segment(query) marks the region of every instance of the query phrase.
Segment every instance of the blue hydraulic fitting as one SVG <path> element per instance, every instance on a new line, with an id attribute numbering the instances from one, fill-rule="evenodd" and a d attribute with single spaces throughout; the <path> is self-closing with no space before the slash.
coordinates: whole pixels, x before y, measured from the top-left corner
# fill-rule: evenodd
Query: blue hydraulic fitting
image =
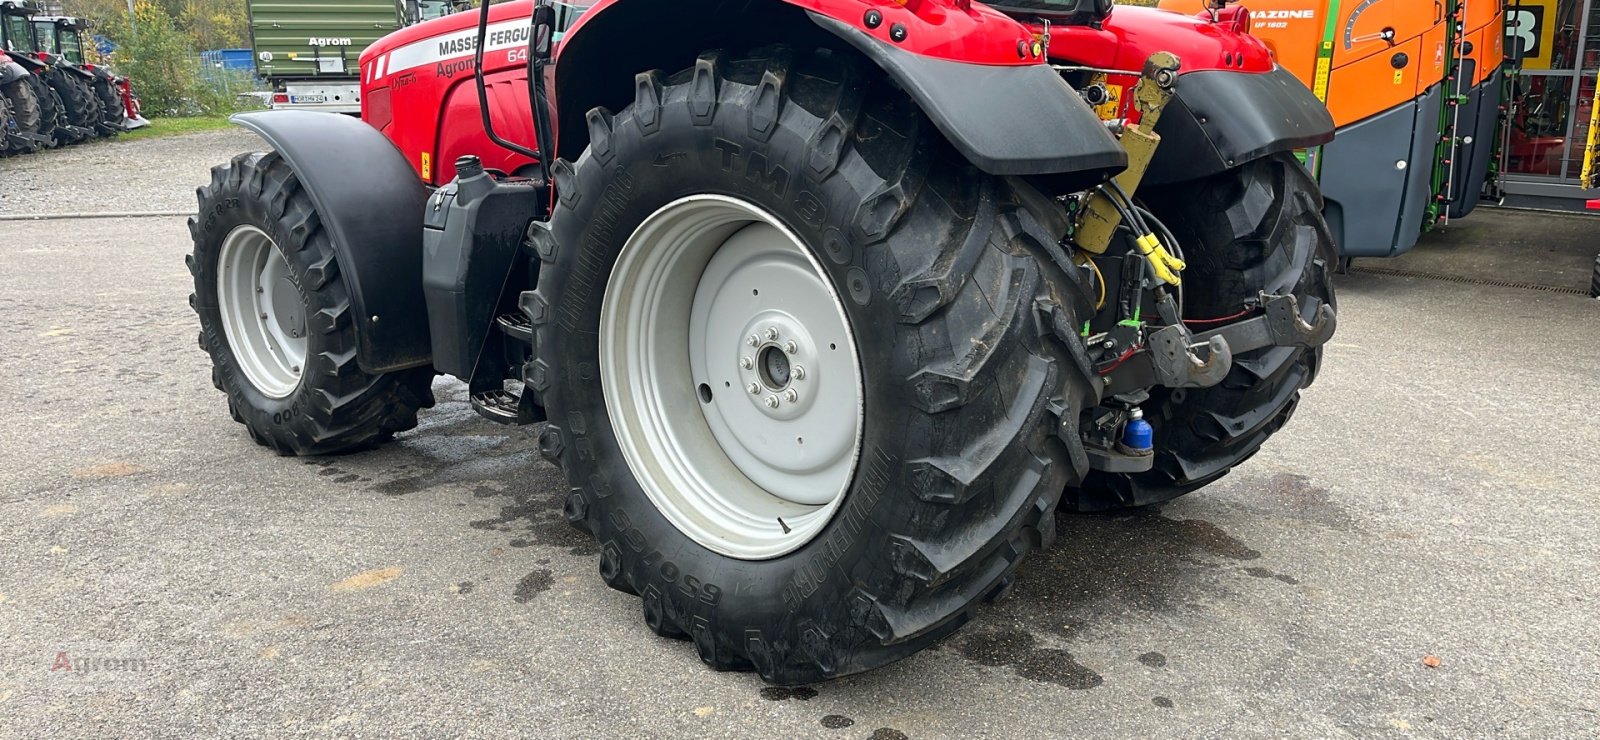
<path id="1" fill-rule="evenodd" d="M 1121 445 L 1130 453 L 1139 455 L 1148 454 L 1153 450 L 1153 430 L 1150 424 L 1144 420 L 1142 410 L 1136 407 L 1130 410 L 1130 417 L 1125 427 Z"/>

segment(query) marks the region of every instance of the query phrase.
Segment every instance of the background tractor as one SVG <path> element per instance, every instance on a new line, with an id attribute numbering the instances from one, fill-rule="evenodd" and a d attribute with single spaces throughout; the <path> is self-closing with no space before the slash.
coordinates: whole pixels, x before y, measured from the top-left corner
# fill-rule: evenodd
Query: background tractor
<path id="1" fill-rule="evenodd" d="M 1473 211 L 1494 165 L 1504 74 L 1502 70 L 1504 6 L 1502 0 L 1441 0 L 1432 3 L 1397 0 L 1251 0 L 1248 13 L 1251 33 L 1272 49 L 1279 64 L 1297 76 L 1325 102 L 1338 128 L 1335 141 L 1308 152 L 1307 166 L 1317 178 L 1327 202 L 1325 216 L 1344 257 L 1395 256 L 1412 248 L 1423 232 Z M 1193 0 L 1162 0 L 1162 8 L 1190 11 Z"/>
<path id="2" fill-rule="evenodd" d="M 439 373 L 465 381 L 475 409 L 495 422 L 538 426 L 539 449 L 566 477 L 565 517 L 598 540 L 603 581 L 639 598 L 645 623 L 658 634 L 690 640 L 705 663 L 792 684 L 871 669 L 935 643 L 971 618 L 978 603 L 1005 593 L 1023 556 L 1054 541 L 1056 508 L 1084 511 L 1157 503 L 1204 487 L 1256 452 L 1291 416 L 1333 330 L 1332 243 L 1316 184 L 1294 152 L 1328 143 L 1334 124 L 1311 91 L 1275 64 L 1234 7 L 1199 18 L 1090 0 L 1013 0 L 1001 9 L 966 0 L 757 0 L 750 2 L 604 0 L 589 8 L 512 1 L 398 30 L 360 55 L 362 119 L 278 110 L 235 117 L 271 145 L 214 169 L 190 225 L 199 342 L 232 414 L 257 442 L 287 456 L 359 450 L 414 427 Z"/>
<path id="3" fill-rule="evenodd" d="M 93 27 L 90 23 L 80 18 L 63 16 L 35 16 L 32 20 L 35 30 L 36 50 L 59 58 L 61 64 L 79 69 L 91 76 L 90 84 L 100 108 L 100 117 L 96 128 L 105 136 L 150 125 L 140 114 L 140 104 L 133 92 L 130 78 L 113 73 L 108 67 L 89 62 L 85 55 L 83 32 Z"/>

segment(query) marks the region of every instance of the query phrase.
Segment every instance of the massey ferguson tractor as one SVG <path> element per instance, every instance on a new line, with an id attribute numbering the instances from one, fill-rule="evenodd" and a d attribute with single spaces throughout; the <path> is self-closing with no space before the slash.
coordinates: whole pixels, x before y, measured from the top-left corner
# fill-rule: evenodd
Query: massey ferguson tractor
<path id="1" fill-rule="evenodd" d="M 907 656 L 947 636 L 1008 588 L 1023 556 L 1054 541 L 1056 509 L 1091 511 L 1156 504 L 1206 486 L 1252 455 L 1291 417 L 1334 329 L 1333 246 L 1318 191 L 1295 151 L 1327 143 L 1334 127 L 1325 107 L 1248 33 L 1248 11 L 1219 2 L 1199 17 L 1088 0 L 1011 0 L 1008 8 L 961 0 L 600 0 L 574 20 L 572 8 L 514 0 L 399 30 L 360 55 L 363 120 L 296 110 L 237 116 L 271 146 L 214 169 L 191 223 L 198 335 L 232 415 L 259 443 L 285 455 L 327 455 L 365 448 L 414 427 L 439 373 L 464 380 L 478 412 L 503 424 L 538 424 L 538 448 L 566 475 L 565 517 L 598 540 L 603 581 L 640 599 L 644 621 L 656 634 L 689 640 L 706 664 L 789 685 L 858 672 Z"/>

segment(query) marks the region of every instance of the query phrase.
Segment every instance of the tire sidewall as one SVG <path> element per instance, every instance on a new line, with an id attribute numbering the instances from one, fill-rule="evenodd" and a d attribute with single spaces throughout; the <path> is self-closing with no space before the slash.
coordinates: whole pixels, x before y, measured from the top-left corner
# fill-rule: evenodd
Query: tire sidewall
<path id="1" fill-rule="evenodd" d="M 223 389 L 247 425 L 254 429 L 282 428 L 285 435 L 292 434 L 311 409 L 313 391 L 305 380 L 313 371 L 317 358 L 324 350 L 325 334 L 310 329 L 310 320 L 322 307 L 317 304 L 315 292 L 306 288 L 306 252 L 300 238 L 292 227 L 271 216 L 268 199 L 252 194 L 244 187 L 230 183 L 201 204 L 194 235 L 196 308 L 208 350 L 218 371 Z M 295 285 L 307 323 L 306 367 L 302 367 L 302 380 L 291 394 L 283 398 L 272 398 L 255 387 L 243 371 L 228 339 L 220 312 L 218 274 L 221 249 L 229 234 L 239 226 L 253 226 L 266 234 L 286 261 L 290 280 Z"/>
<path id="2" fill-rule="evenodd" d="M 588 524 L 601 543 L 603 556 L 621 562 L 627 584 L 644 596 L 647 615 L 655 598 L 678 625 L 730 624 L 757 629 L 747 640 L 834 638 L 854 622 L 851 613 L 864 607 L 854 584 L 881 584 L 893 579 L 889 543 L 874 534 L 893 530 L 915 513 L 895 491 L 906 489 L 896 478 L 925 432 L 904 379 L 910 370 L 893 311 L 879 286 L 892 285 L 896 268 L 886 255 L 877 260 L 852 245 L 870 243 L 875 235 L 860 233 L 857 216 L 869 194 L 856 191 L 843 176 L 817 180 L 807 174 L 808 143 L 800 132 L 778 123 L 767 141 L 751 134 L 745 109 L 731 111 L 727 94 L 710 122 L 697 121 L 683 101 L 670 101 L 656 112 L 664 119 L 658 127 L 643 126 L 635 108 L 617 117 L 606 141 L 597 140 L 558 191 L 565 194 L 552 224 L 558 244 L 566 245 L 547 269 L 563 279 L 546 281 L 553 318 L 548 342 L 541 340 L 539 355 L 552 359 L 553 388 L 544 395 L 552 417 L 572 437 L 566 444 L 578 452 L 563 457 L 570 481 L 587 489 Z M 773 215 L 803 242 L 845 309 L 860 364 L 864 409 L 861 444 L 853 480 L 838 510 L 816 537 L 788 555 L 758 562 L 728 558 L 700 546 L 665 519 L 634 478 L 616 440 L 599 381 L 598 325 L 610 271 L 629 236 L 652 212 L 681 198 L 701 193 L 736 197 Z M 762 646 L 747 646 L 761 671 Z M 832 659 L 814 650 L 811 657 L 826 668 Z M 738 599 L 720 598 L 737 586 Z"/>

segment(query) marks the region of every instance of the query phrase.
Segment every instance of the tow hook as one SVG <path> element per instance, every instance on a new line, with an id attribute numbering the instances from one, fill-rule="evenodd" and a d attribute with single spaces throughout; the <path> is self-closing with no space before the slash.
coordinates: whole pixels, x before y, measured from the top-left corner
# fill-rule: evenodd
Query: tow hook
<path id="1" fill-rule="evenodd" d="M 1327 343 L 1336 329 L 1336 315 L 1331 305 L 1321 304 L 1311 322 L 1303 320 L 1296 296 L 1263 293 L 1257 298 L 1260 315 L 1198 334 L 1191 333 L 1185 325 L 1173 324 L 1150 333 L 1145 342 L 1145 348 L 1130 357 L 1105 379 L 1104 395 L 1109 397 L 1152 386 L 1175 388 L 1206 388 L 1219 384 L 1232 368 L 1233 356 L 1272 346 L 1311 348 Z"/>
<path id="2" fill-rule="evenodd" d="M 1302 319 L 1297 298 L 1292 294 L 1278 295 L 1262 293 L 1259 298 L 1262 315 L 1194 336 L 1197 341 L 1208 341 L 1214 338 L 1224 338 L 1237 354 L 1272 346 L 1311 348 L 1326 344 L 1336 329 L 1336 316 L 1333 307 L 1325 303 L 1319 306 L 1312 323 Z"/>

